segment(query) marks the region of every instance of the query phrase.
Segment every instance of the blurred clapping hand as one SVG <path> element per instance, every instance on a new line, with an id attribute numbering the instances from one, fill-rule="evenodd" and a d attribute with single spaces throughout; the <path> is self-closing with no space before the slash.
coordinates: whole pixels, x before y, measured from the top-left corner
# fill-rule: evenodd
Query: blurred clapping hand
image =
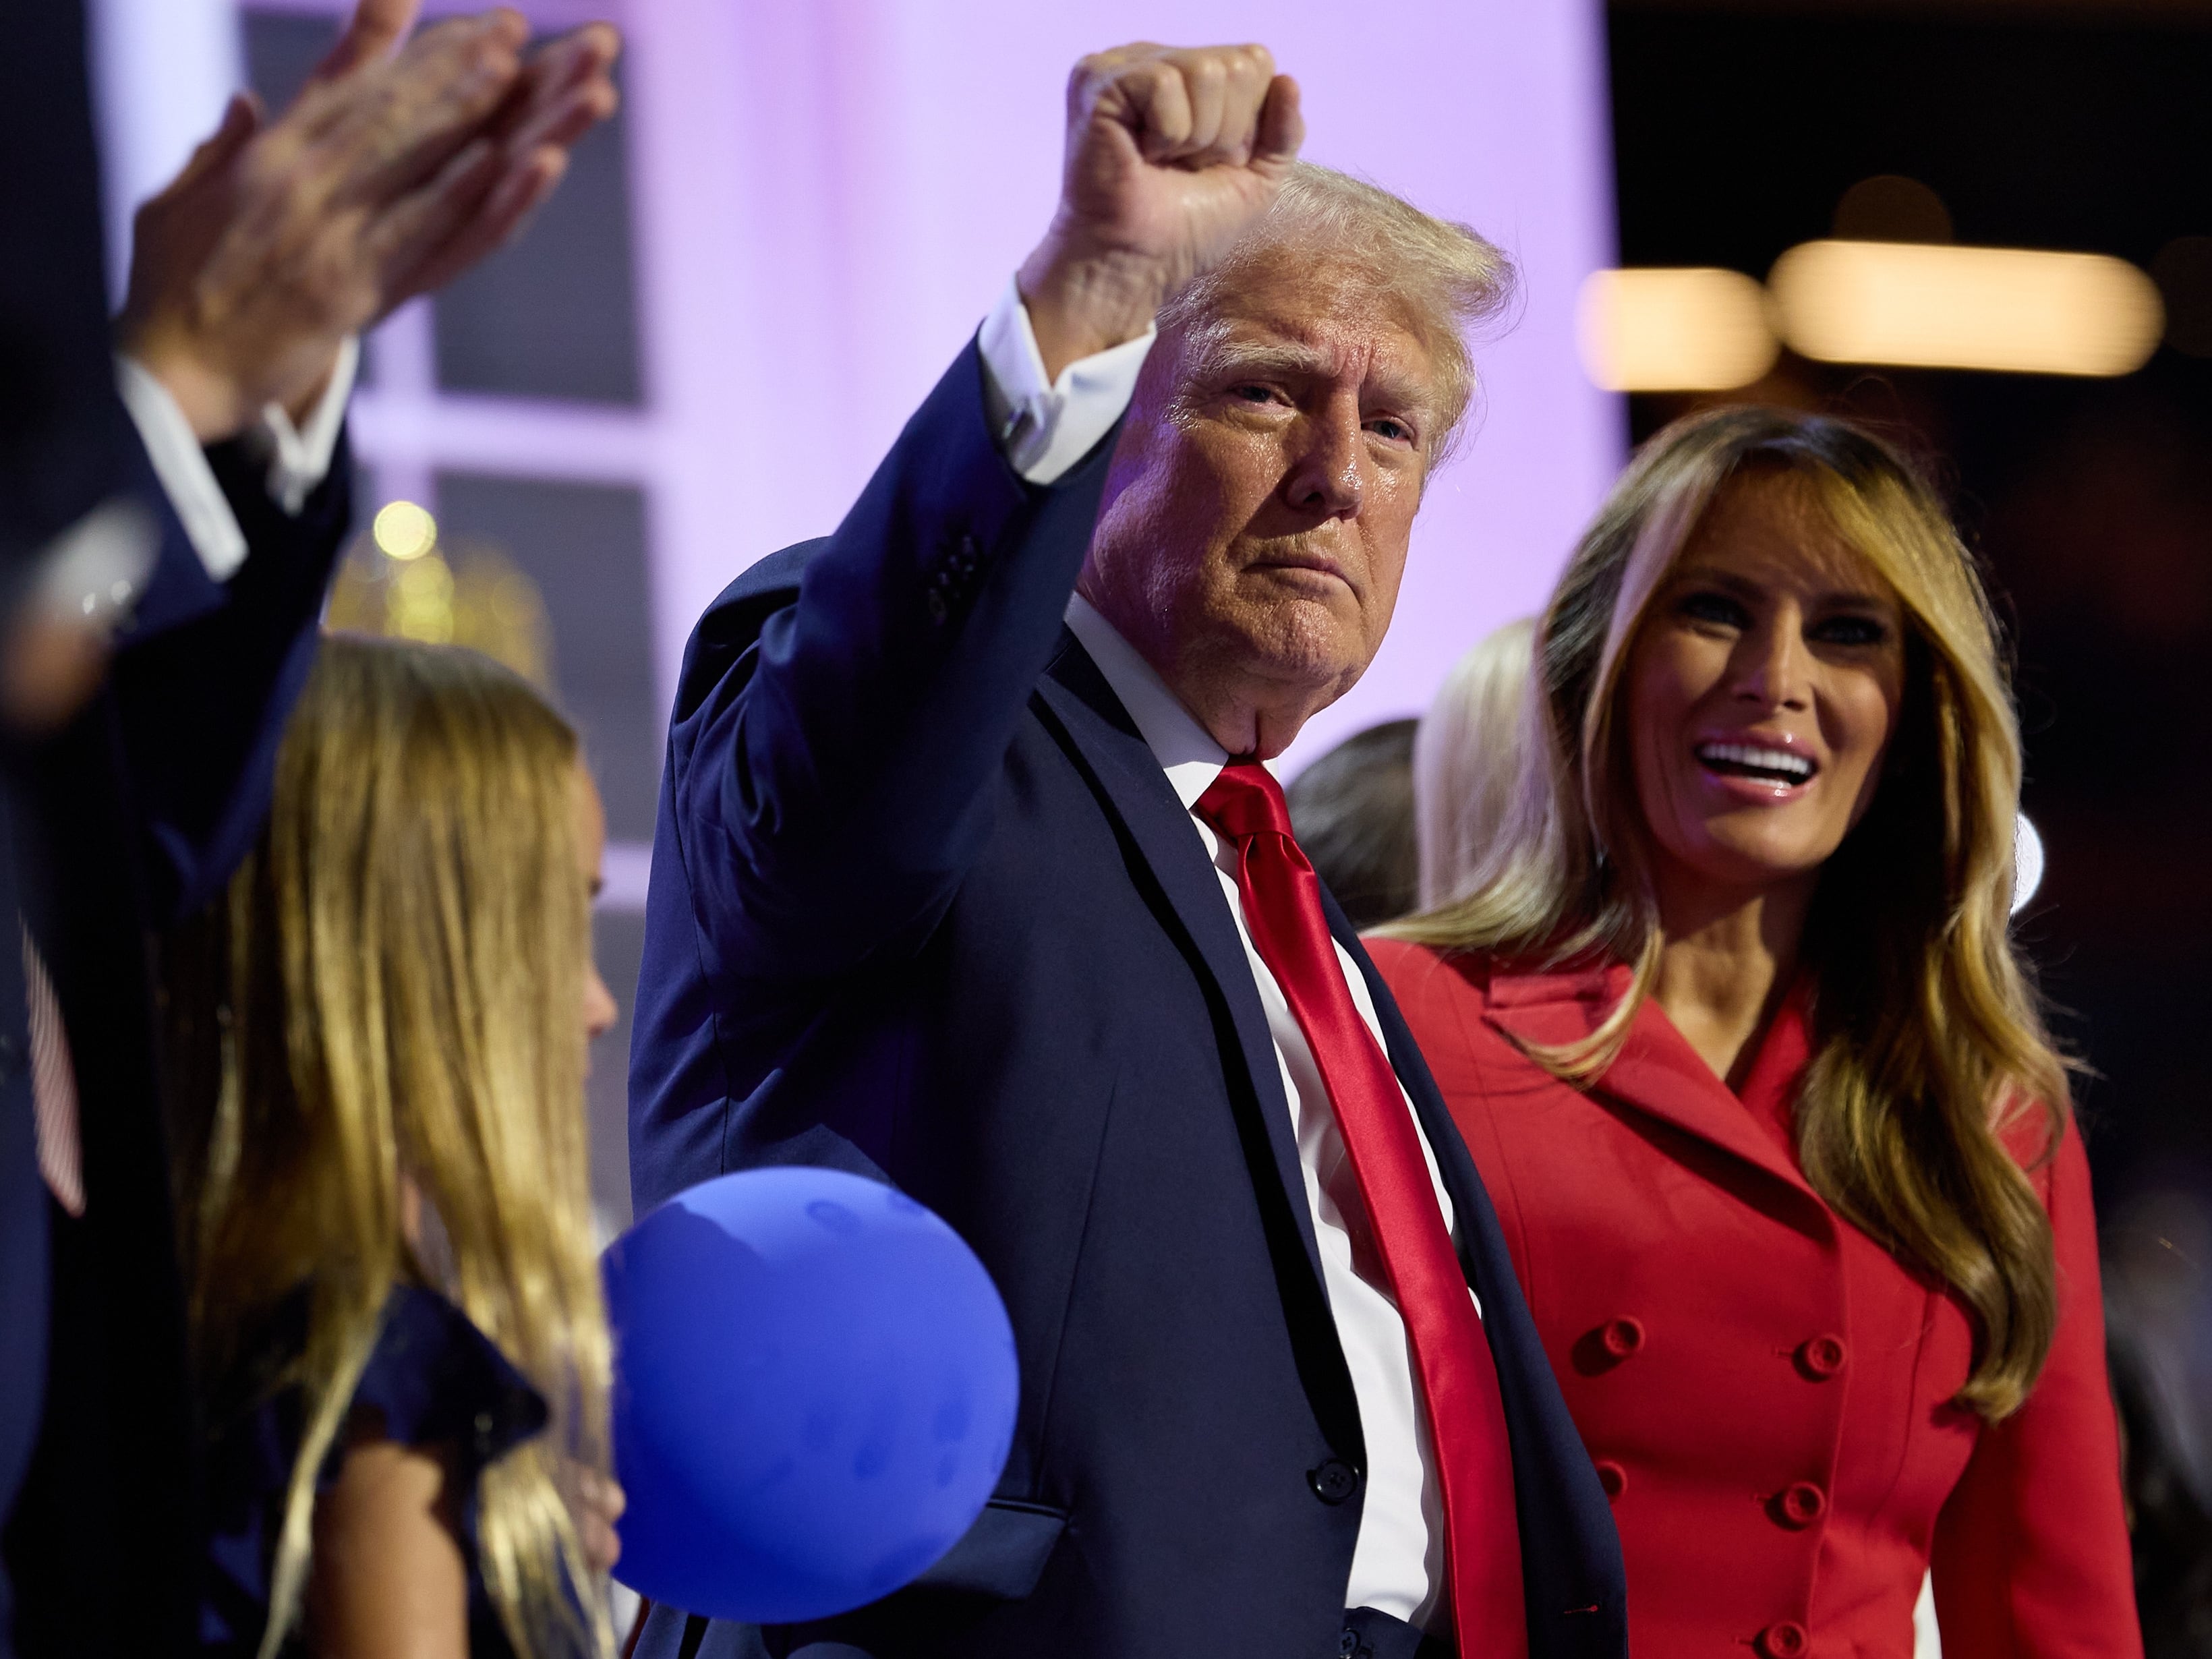
<path id="1" fill-rule="evenodd" d="M 440 21 L 410 38 L 422 0 L 361 0 L 346 31 L 289 108 L 272 121 L 250 95 L 234 98 L 219 128 L 168 186 L 139 210 L 118 343 L 170 392 L 203 444 L 236 435 L 272 403 L 297 416 L 320 398 L 345 338 L 372 326 L 404 301 L 443 285 L 511 239 L 563 176 L 572 145 L 617 106 L 611 73 L 621 41 L 611 25 L 592 23 L 526 55 L 527 25 L 508 9 Z"/>

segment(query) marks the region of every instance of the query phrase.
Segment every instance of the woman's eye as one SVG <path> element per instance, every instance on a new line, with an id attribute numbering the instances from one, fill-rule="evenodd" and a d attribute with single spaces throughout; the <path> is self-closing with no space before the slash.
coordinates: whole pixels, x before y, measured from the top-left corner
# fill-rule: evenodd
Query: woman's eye
<path id="1" fill-rule="evenodd" d="M 1812 630 L 1812 637 L 1818 642 L 1844 646 L 1873 646 L 1883 643 L 1889 637 L 1889 629 L 1881 620 L 1871 617 L 1847 615 L 1826 618 Z"/>
<path id="2" fill-rule="evenodd" d="M 1750 618 L 1747 611 L 1740 602 L 1723 594 L 1714 592 L 1693 592 L 1682 599 L 1680 606 L 1680 615 L 1692 621 L 1740 629 L 1749 626 Z"/>

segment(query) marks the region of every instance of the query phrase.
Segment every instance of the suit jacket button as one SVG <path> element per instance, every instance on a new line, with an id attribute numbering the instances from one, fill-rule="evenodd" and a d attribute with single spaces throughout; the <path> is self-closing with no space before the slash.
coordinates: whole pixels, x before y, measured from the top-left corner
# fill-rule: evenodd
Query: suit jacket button
<path id="1" fill-rule="evenodd" d="M 1826 1499 L 1824 1491 L 1814 1483 L 1801 1481 L 1786 1487 L 1776 1500 L 1777 1519 L 1785 1525 L 1799 1528 L 1812 1524 L 1825 1512 Z"/>
<path id="2" fill-rule="evenodd" d="M 1343 1504 L 1358 1490 L 1359 1480 L 1358 1474 L 1346 1462 L 1332 1457 L 1308 1472 L 1309 1482 L 1316 1497 L 1331 1506 Z"/>
<path id="3" fill-rule="evenodd" d="M 1594 1467 L 1601 1486 L 1608 1499 L 1617 1500 L 1625 1491 L 1627 1482 L 1626 1472 L 1620 1463 L 1608 1460 L 1596 1462 Z"/>
<path id="4" fill-rule="evenodd" d="M 932 587 L 925 593 L 925 605 L 933 623 L 941 625 L 945 622 L 948 613 L 948 607 L 943 592 L 938 587 Z"/>
<path id="5" fill-rule="evenodd" d="M 1645 1341 L 1645 1329 L 1640 1321 L 1632 1316 L 1620 1316 L 1609 1321 L 1601 1329 L 1601 1340 L 1607 1354 L 1616 1358 L 1626 1358 L 1638 1352 Z"/>
<path id="6" fill-rule="evenodd" d="M 1782 1620 L 1771 1625 L 1760 1633 L 1758 1644 L 1759 1652 L 1767 1659 L 1800 1659 L 1808 1651 L 1808 1634 L 1801 1624 L 1790 1620 Z"/>
<path id="7" fill-rule="evenodd" d="M 1826 1334 L 1808 1339 L 1800 1346 L 1796 1355 L 1800 1369 L 1813 1380 L 1827 1380 L 1844 1370 L 1849 1353 L 1842 1338 Z"/>

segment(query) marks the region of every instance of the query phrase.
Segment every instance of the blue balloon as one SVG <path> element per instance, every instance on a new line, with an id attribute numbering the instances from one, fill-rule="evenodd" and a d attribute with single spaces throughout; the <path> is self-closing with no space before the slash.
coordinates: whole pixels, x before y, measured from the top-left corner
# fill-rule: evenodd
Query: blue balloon
<path id="1" fill-rule="evenodd" d="M 939 1217 L 895 1189 L 846 1173 L 816 1168 L 773 1168 L 722 1176 L 680 1194 L 625 1233 L 607 1251 L 603 1266 L 617 1353 L 613 1414 L 615 1469 L 627 1496 L 616 1577 L 659 1604 L 748 1623 L 787 1623 L 828 1616 L 875 1601 L 927 1571 L 969 1528 L 994 1488 L 1010 1450 L 1018 1402 L 1018 1367 L 1011 1324 L 997 1291 L 975 1255 Z"/>

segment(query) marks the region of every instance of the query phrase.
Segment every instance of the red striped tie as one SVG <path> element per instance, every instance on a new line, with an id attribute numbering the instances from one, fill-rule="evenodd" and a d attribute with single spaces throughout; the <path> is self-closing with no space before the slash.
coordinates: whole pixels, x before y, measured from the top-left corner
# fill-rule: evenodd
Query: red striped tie
<path id="1" fill-rule="evenodd" d="M 1528 1651 L 1510 1448 L 1494 1361 L 1446 1230 L 1410 1110 L 1387 1056 L 1356 1008 L 1321 906 L 1319 882 L 1291 835 L 1283 794 L 1274 778 L 1255 762 L 1232 763 L 1198 801 L 1198 814 L 1240 848 L 1238 883 L 1249 933 L 1304 1034 L 1330 1097 L 1395 1297 L 1409 1336 L 1442 1488 L 1451 1611 L 1461 1659 L 1518 1659 Z"/>

